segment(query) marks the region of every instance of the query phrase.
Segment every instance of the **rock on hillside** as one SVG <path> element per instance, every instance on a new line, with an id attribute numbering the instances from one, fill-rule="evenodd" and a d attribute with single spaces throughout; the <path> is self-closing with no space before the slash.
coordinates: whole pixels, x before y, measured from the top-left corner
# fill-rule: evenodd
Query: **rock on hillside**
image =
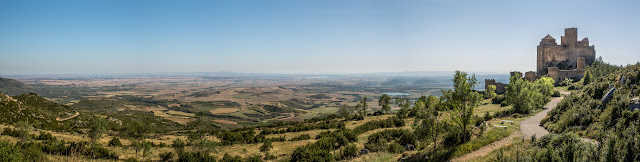
<path id="1" fill-rule="evenodd" d="M 2 92 L 9 95 L 13 95 L 26 94 L 32 92 L 33 90 L 32 88 L 28 86 L 23 83 L 13 79 L 0 77 L 0 92 Z"/>

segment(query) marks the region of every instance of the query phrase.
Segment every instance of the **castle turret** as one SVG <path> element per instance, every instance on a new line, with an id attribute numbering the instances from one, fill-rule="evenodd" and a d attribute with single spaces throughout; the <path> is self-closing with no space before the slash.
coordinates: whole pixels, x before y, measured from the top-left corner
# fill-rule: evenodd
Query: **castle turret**
<path id="1" fill-rule="evenodd" d="M 583 47 L 584 46 L 589 46 L 589 42 L 588 38 L 585 37 L 582 41 L 580 41 Z"/>
<path id="2" fill-rule="evenodd" d="M 565 30 L 565 34 L 562 38 L 561 36 L 561 44 L 564 45 L 571 45 L 577 42 L 577 28 L 566 28 Z"/>

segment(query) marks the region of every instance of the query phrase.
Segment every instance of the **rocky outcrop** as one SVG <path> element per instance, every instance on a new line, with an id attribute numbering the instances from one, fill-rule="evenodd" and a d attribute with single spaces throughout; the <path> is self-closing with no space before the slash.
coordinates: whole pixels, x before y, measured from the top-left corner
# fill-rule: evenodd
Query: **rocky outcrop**
<path id="1" fill-rule="evenodd" d="M 631 104 L 629 106 L 629 110 L 633 111 L 640 110 L 640 97 L 636 97 L 632 99 L 631 100 Z"/>
<path id="2" fill-rule="evenodd" d="M 613 95 L 613 94 L 616 90 L 616 88 L 614 87 L 610 89 L 609 89 L 607 93 L 605 93 L 605 94 L 601 100 L 602 104 L 603 105 L 604 105 L 610 101 L 612 99 Z"/>

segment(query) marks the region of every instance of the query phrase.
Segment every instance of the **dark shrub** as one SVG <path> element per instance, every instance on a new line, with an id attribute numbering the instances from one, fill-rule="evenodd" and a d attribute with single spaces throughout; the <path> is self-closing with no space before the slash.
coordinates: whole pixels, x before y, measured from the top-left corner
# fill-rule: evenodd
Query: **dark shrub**
<path id="1" fill-rule="evenodd" d="M 350 145 L 345 146 L 345 148 L 340 151 L 336 156 L 336 160 L 345 160 L 349 159 L 355 155 L 357 155 L 358 151 L 357 146 L 354 144 L 348 144 Z"/>
<path id="2" fill-rule="evenodd" d="M 501 103 L 506 99 L 504 95 L 499 95 L 495 97 L 492 99 L 492 103 L 494 104 L 498 104 Z"/>
<path id="3" fill-rule="evenodd" d="M 38 135 L 36 139 L 37 140 L 55 140 L 55 137 L 52 136 L 52 134 L 44 132 L 45 131 L 40 131 L 39 137 Z"/>
<path id="4" fill-rule="evenodd" d="M 119 138 L 117 137 L 112 138 L 109 142 L 108 145 L 109 146 L 116 146 L 121 147 L 123 146 Z"/>
<path id="5" fill-rule="evenodd" d="M 295 141 L 306 140 L 311 139 L 310 135 L 308 134 L 303 134 L 297 137 L 293 137 L 295 138 L 290 139 L 290 141 Z"/>
<path id="6" fill-rule="evenodd" d="M 166 162 L 172 160 L 174 155 L 172 152 L 162 152 L 164 153 L 160 153 L 159 156 L 161 160 L 161 161 Z"/>
<path id="7" fill-rule="evenodd" d="M 83 151 L 83 155 L 90 157 L 88 158 L 99 159 L 118 159 L 118 156 L 114 153 L 111 152 L 107 149 L 106 148 L 94 145 L 93 147 L 90 147 L 86 149 Z"/>
<path id="8" fill-rule="evenodd" d="M 560 97 L 561 95 L 559 91 L 554 91 L 554 94 L 553 92 L 552 97 Z"/>
<path id="9" fill-rule="evenodd" d="M 179 157 L 178 161 L 181 162 L 216 162 L 216 158 L 215 157 L 208 154 L 209 153 L 193 152 L 184 152 L 180 154 Z"/>
<path id="10" fill-rule="evenodd" d="M 389 145 L 388 146 L 388 151 L 391 153 L 401 153 L 405 151 L 405 147 L 397 143 L 393 143 Z"/>

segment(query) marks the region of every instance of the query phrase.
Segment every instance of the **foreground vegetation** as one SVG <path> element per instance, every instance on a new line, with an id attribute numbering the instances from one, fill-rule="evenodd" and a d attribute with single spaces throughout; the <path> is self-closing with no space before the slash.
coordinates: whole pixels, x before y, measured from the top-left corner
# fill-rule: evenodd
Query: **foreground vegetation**
<path id="1" fill-rule="evenodd" d="M 371 158 L 368 154 L 397 155 L 391 159 L 444 161 L 465 154 L 508 136 L 519 129 L 518 125 L 502 124 L 502 120 L 519 120 L 543 106 L 554 93 L 552 80 L 544 78 L 534 83 L 524 81 L 517 76 L 512 78 L 506 94 L 497 96 L 491 90 L 481 93 L 474 90 L 477 83 L 475 76 L 458 71 L 454 74 L 453 89 L 441 91 L 442 97 L 422 96 L 414 99 L 381 95 L 378 100 L 379 111 L 370 107 L 368 95 L 360 98 L 354 106 L 343 104 L 337 114 L 294 122 L 276 122 L 225 130 L 212 123 L 218 117 L 205 109 L 193 108 L 194 104 L 217 106 L 238 106 L 233 102 L 195 102 L 184 104 L 169 100 L 153 100 L 132 96 L 120 96 L 126 103 L 115 103 L 125 105 L 133 103 L 138 104 L 157 105 L 183 111 L 196 111 L 184 125 L 169 120 L 156 118 L 155 114 L 132 110 L 114 111 L 108 103 L 114 103 L 109 100 L 84 101 L 73 107 L 60 105 L 34 94 L 10 97 L 2 94 L 0 105 L 8 111 L 4 115 L 19 112 L 30 112 L 19 118 L 5 121 L 0 144 L 3 158 L 10 160 L 40 161 L 62 156 L 92 159 L 206 161 L 256 161 L 273 160 L 296 161 L 333 161 Z M 307 110 L 304 106 L 296 108 L 296 102 L 286 102 L 291 113 Z M 263 105 L 253 111 L 271 110 L 280 108 Z M 313 98 L 327 99 L 325 95 L 317 95 Z M 74 112 L 80 112 L 78 116 L 69 116 Z M 390 111 L 395 106 L 398 111 Z M 65 117 L 63 122 L 59 117 Z"/>

